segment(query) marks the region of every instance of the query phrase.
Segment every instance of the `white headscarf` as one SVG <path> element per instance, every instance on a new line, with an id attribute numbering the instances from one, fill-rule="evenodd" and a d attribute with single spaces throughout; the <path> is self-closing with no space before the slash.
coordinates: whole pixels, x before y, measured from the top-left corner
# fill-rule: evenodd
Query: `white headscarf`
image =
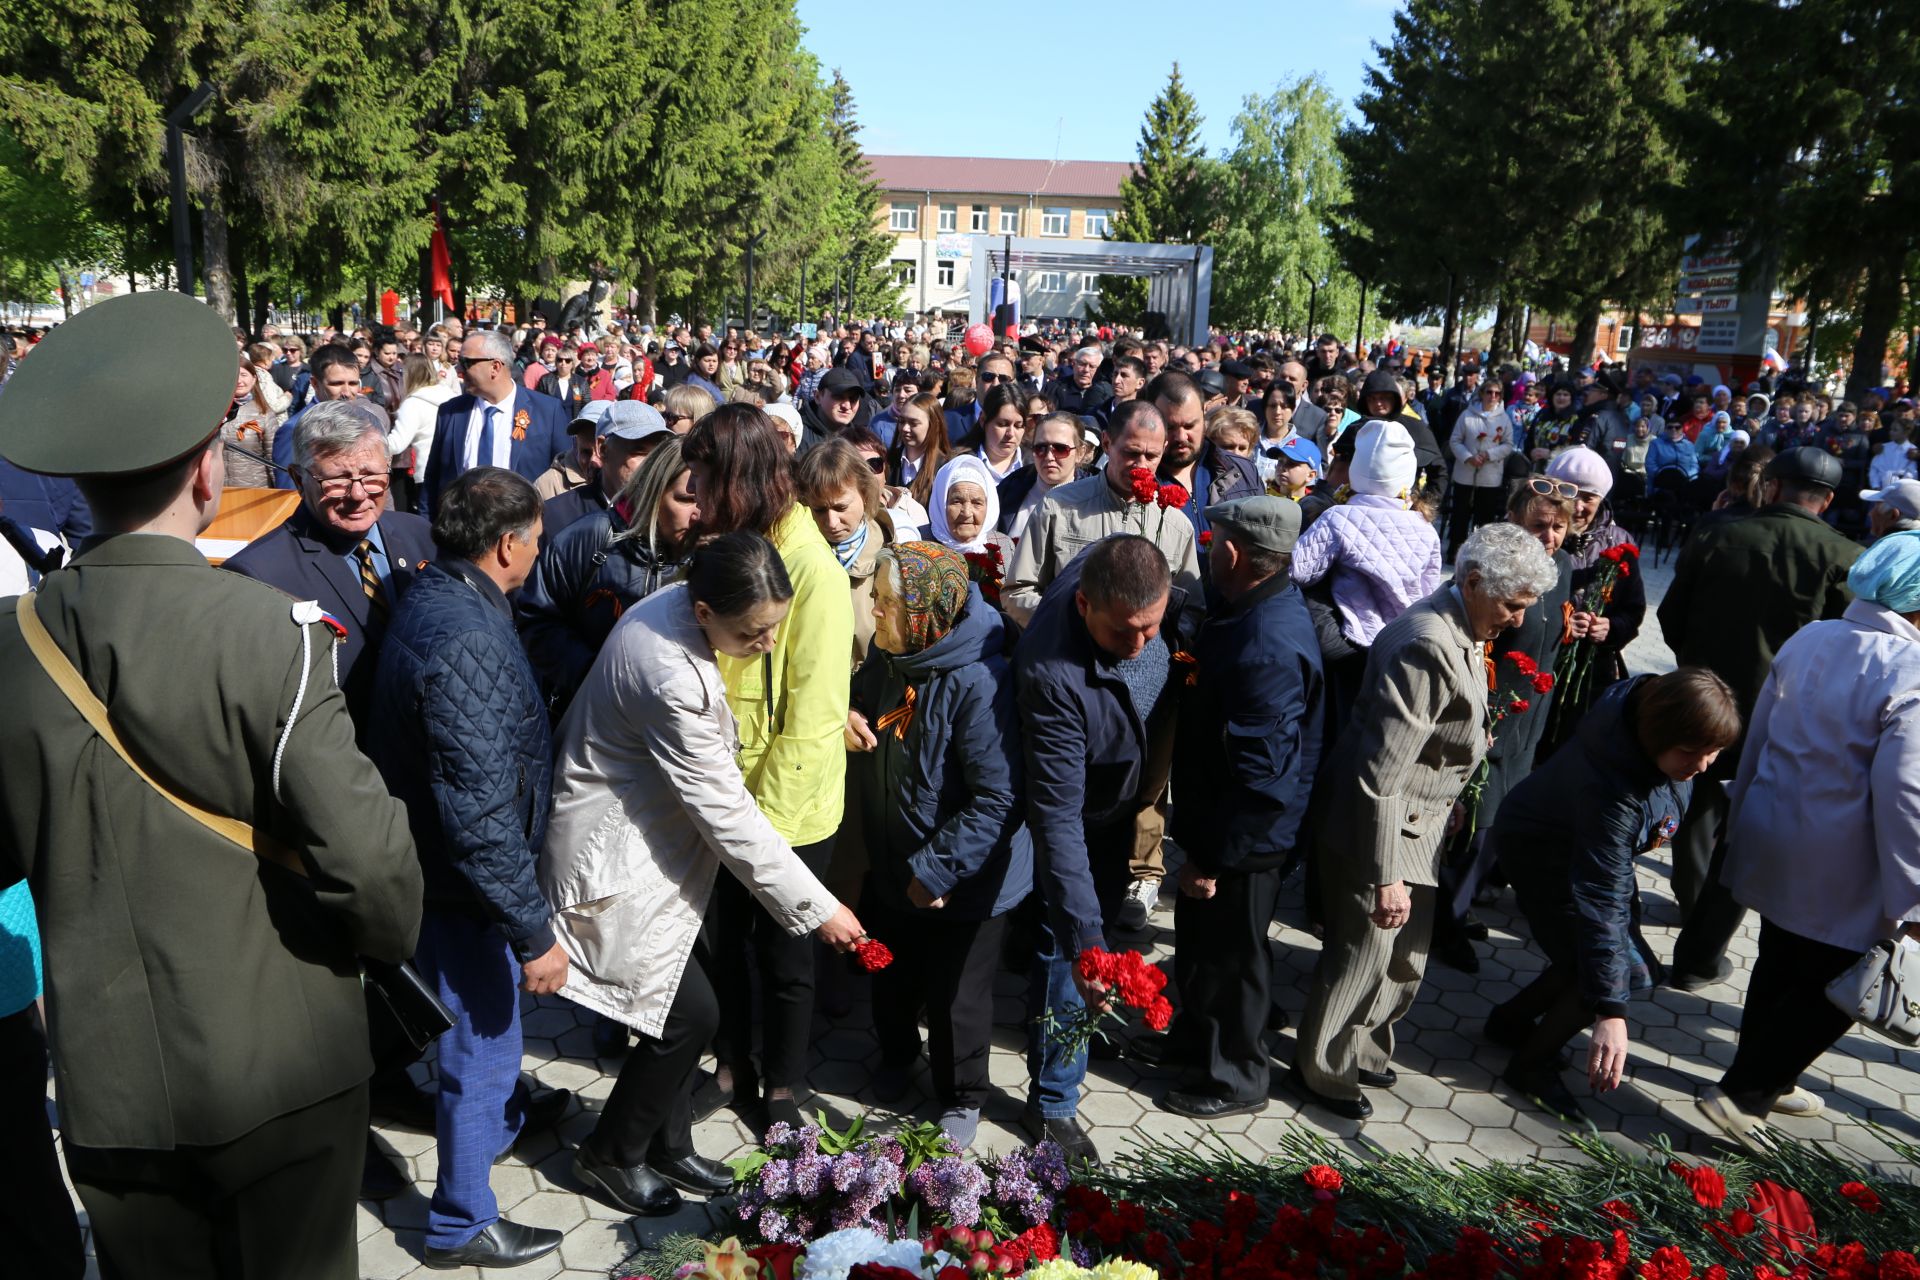
<path id="1" fill-rule="evenodd" d="M 996 530 L 999 514 L 997 483 L 985 462 L 970 453 L 951 458 L 935 475 L 929 514 L 934 537 L 938 542 L 963 553 L 985 551 L 988 537 Z M 956 540 L 949 526 L 946 511 L 949 492 L 955 483 L 971 483 L 981 488 L 985 496 L 985 515 L 980 532 L 973 541 L 964 543 Z"/>

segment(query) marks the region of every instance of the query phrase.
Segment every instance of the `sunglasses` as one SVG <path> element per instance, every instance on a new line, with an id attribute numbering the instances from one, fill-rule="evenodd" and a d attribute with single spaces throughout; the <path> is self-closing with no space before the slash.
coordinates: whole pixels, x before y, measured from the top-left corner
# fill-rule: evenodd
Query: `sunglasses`
<path id="1" fill-rule="evenodd" d="M 885 456 L 873 456 L 866 459 L 868 469 L 876 474 L 884 474 L 887 466 Z"/>
<path id="2" fill-rule="evenodd" d="M 462 371 L 469 371 L 479 364 L 499 361 L 489 357 L 466 357 L 462 356 L 457 359 L 456 363 Z"/>
<path id="3" fill-rule="evenodd" d="M 1579 493 L 1577 485 L 1568 482 L 1541 476 L 1536 476 L 1529 479 L 1528 484 L 1531 491 L 1539 495 L 1555 497 L 1570 501 L 1576 500 Z"/>
<path id="4" fill-rule="evenodd" d="M 981 386 L 991 386 L 1006 382 L 1012 382 L 1011 375 L 980 373 L 976 379 Z"/>
<path id="5" fill-rule="evenodd" d="M 1066 456 L 1075 452 L 1075 445 L 1045 442 L 1039 442 L 1032 445 L 1031 450 L 1035 456 Z"/>

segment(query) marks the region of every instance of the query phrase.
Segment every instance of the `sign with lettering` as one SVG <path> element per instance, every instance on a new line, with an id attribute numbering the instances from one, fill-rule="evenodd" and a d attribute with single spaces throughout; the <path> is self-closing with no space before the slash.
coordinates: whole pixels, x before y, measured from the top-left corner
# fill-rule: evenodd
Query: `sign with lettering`
<path id="1" fill-rule="evenodd" d="M 1737 351 L 1742 325 L 1738 313 L 1718 316 L 1705 316 L 1700 324 L 1695 349 L 1702 353 L 1713 354 L 1733 354 Z"/>
<path id="2" fill-rule="evenodd" d="M 1684 276 L 1680 281 L 1679 290 L 1683 293 L 1694 293 L 1720 291 L 1736 291 L 1740 282 L 1738 270 Z"/>
<path id="3" fill-rule="evenodd" d="M 1674 314 L 1710 314 L 1734 312 L 1739 308 L 1739 295 L 1731 293 L 1684 295 L 1676 297 L 1673 309 Z"/>

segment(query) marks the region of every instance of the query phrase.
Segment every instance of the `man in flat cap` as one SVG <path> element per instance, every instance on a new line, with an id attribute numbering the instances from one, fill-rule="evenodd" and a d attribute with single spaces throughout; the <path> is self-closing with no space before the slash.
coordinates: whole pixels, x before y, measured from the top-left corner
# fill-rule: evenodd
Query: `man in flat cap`
<path id="1" fill-rule="evenodd" d="M 1680 665 L 1703 665 L 1726 681 L 1738 703 L 1743 724 L 1749 721 L 1778 649 L 1810 621 L 1839 618 L 1852 601 L 1846 576 L 1863 549 L 1823 520 L 1844 474 L 1841 462 L 1822 449 L 1807 446 L 1785 450 L 1767 463 L 1762 480 L 1763 507 L 1752 514 L 1705 529 L 1685 547 L 1658 613 L 1661 628 Z M 1724 824 L 1731 807 L 1725 787 L 1738 770 L 1739 750 L 1728 750 L 1694 789 L 1690 805 L 1673 843 L 1673 888 L 1686 922 L 1673 950 L 1672 986 L 1690 992 L 1723 980 L 1732 972 L 1725 951 L 1746 912 L 1718 882 L 1726 851 Z"/>
<path id="2" fill-rule="evenodd" d="M 32 595 L 0 603 L 0 697 L 13 713 L 13 730 L 0 741 L 0 884 L 29 881 L 44 942 L 47 995 L 65 1156 L 107 1274 L 138 1278 L 244 1273 L 349 1280 L 357 1275 L 355 1200 L 362 1170 L 371 1065 L 358 958 L 400 962 L 414 951 L 423 884 L 402 808 L 355 746 L 353 725 L 333 676 L 333 633 L 317 607 L 208 564 L 193 542 L 215 517 L 225 476 L 217 429 L 232 395 L 232 334 L 209 308 L 177 293 L 153 292 L 112 299 L 63 324 L 15 376 L 0 407 L 0 455 L 29 471 L 74 477 L 91 506 L 97 535 Z M 131 353 L 108 378 L 95 373 L 100 350 Z"/>
<path id="3" fill-rule="evenodd" d="M 1269 1093 L 1269 1062 L 1263 1039 L 1272 1007 L 1268 934 L 1281 884 L 1296 860 L 1295 848 L 1322 747 L 1323 685 L 1320 650 L 1310 615 L 1288 572 L 1301 521 L 1298 502 L 1260 493 L 1211 506 L 1207 512 L 1212 536 L 1207 553 L 1216 601 L 1196 639 L 1181 698 L 1173 773 L 1172 836 L 1186 855 L 1175 903 L 1175 979 L 1183 997 L 1175 1023 L 1155 1057 L 1182 1068 L 1182 1080 L 1161 1102 L 1170 1111 L 1204 1120 L 1264 1110 Z"/>

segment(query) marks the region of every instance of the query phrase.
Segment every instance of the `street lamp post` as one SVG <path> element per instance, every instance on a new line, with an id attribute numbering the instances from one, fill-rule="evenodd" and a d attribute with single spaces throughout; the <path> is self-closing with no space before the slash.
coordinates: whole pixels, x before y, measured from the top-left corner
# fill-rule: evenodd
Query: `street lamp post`
<path id="1" fill-rule="evenodd" d="M 195 285 L 184 149 L 184 128 L 211 103 L 215 93 L 214 87 L 204 80 L 185 100 L 168 113 L 165 122 L 170 177 L 172 225 L 178 291 L 191 296 L 195 293 Z"/>

